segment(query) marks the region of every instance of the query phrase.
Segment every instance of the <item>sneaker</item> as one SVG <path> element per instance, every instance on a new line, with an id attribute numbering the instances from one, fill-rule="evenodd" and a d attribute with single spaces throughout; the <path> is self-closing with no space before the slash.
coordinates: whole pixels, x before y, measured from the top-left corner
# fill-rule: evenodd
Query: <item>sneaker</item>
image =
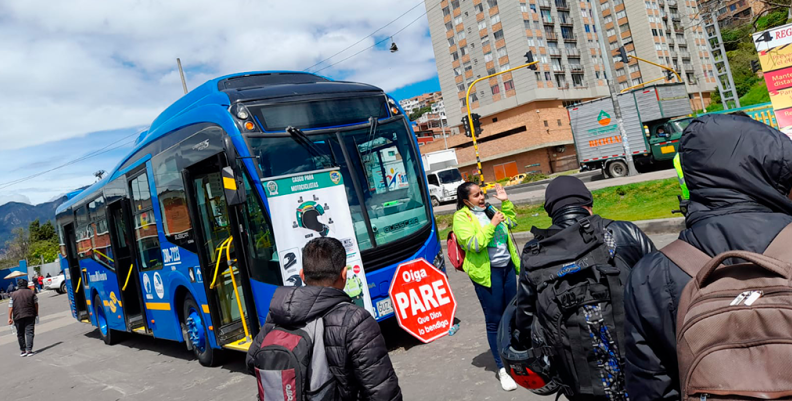
<path id="1" fill-rule="evenodd" d="M 505 368 L 501 368 L 498 373 L 498 377 L 501 383 L 502 389 L 506 391 L 512 391 L 516 390 L 517 386 L 516 382 L 507 374 Z"/>
<path id="2" fill-rule="evenodd" d="M 27 357 L 33 356 L 35 353 L 31 351 L 28 351 L 26 354 Z"/>
<path id="3" fill-rule="evenodd" d="M 27 352 L 23 351 L 20 353 L 20 357 L 25 357 L 27 356 Z"/>

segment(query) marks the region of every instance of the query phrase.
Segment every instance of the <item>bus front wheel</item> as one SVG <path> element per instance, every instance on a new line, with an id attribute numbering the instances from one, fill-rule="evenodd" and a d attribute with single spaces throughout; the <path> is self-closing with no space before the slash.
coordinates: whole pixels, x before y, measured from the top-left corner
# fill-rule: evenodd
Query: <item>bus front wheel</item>
<path id="1" fill-rule="evenodd" d="M 116 343 L 120 334 L 122 334 L 111 329 L 110 329 L 104 308 L 101 300 L 98 294 L 94 297 L 93 305 L 94 307 L 94 313 L 101 338 L 108 345 L 112 345 Z"/>
<path id="2" fill-rule="evenodd" d="M 184 301 L 183 319 L 188 335 L 188 340 L 195 355 L 201 365 L 210 367 L 219 365 L 219 351 L 212 348 L 209 342 L 208 332 L 203 314 L 195 301 L 192 297 L 188 296 Z"/>

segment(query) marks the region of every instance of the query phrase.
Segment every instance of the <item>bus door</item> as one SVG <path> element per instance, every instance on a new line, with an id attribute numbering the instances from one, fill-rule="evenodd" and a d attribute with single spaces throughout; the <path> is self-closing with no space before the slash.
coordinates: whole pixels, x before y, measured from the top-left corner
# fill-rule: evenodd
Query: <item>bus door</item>
<path id="1" fill-rule="evenodd" d="M 246 263 L 235 210 L 227 206 L 222 171 L 227 164 L 225 155 L 221 153 L 190 166 L 184 172 L 193 220 L 198 228 L 196 232 L 203 276 L 215 334 L 219 344 L 225 348 L 247 350 L 254 334 L 251 322 L 255 322 L 257 332 L 258 326 L 256 319 L 250 319 L 251 315 L 255 316 L 255 306 L 251 303 L 252 298 Z"/>
<path id="2" fill-rule="evenodd" d="M 89 318 L 85 297 L 85 293 L 87 286 L 86 278 L 81 270 L 77 256 L 77 251 L 75 247 L 76 239 L 74 224 L 71 223 L 64 226 L 65 241 L 67 252 L 68 272 L 64 274 L 68 279 L 68 284 L 77 314 L 77 319 L 86 322 Z"/>
<path id="3" fill-rule="evenodd" d="M 131 217 L 127 200 L 121 199 L 108 205 L 108 216 L 110 221 L 112 242 L 116 263 L 118 285 L 120 289 L 120 294 L 126 317 L 127 330 L 143 334 L 151 334 L 147 326 L 139 280 L 138 264 L 134 255 L 132 237 L 133 239 Z"/>

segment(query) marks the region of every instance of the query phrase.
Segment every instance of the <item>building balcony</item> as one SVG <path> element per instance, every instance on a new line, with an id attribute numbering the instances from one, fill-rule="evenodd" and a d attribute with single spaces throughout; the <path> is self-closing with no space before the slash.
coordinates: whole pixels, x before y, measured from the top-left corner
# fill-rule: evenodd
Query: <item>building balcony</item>
<path id="1" fill-rule="evenodd" d="M 571 33 L 567 34 L 562 34 L 563 39 L 566 41 L 577 41 L 577 38 L 575 34 Z"/>
<path id="2" fill-rule="evenodd" d="M 560 49 L 556 47 L 548 47 L 548 53 L 552 56 L 559 56 L 560 58 L 561 53 Z"/>
<path id="3" fill-rule="evenodd" d="M 687 46 L 687 41 L 683 38 L 676 38 L 675 40 L 677 45 Z"/>
<path id="4" fill-rule="evenodd" d="M 544 32 L 544 35 L 547 40 L 557 40 L 557 34 L 553 32 Z"/>
<path id="5" fill-rule="evenodd" d="M 545 8 L 549 9 L 551 8 L 551 4 L 549 0 L 540 0 L 539 3 L 539 7 L 541 8 Z"/>
<path id="6" fill-rule="evenodd" d="M 579 64 L 571 64 L 570 66 L 569 64 L 570 71 L 574 73 L 583 72 L 584 70 L 583 66 Z"/>
<path id="7" fill-rule="evenodd" d="M 552 66 L 553 72 L 559 73 L 561 73 L 565 72 L 565 66 L 561 65 L 554 65 Z"/>
<path id="8" fill-rule="evenodd" d="M 579 56 L 580 54 L 580 53 L 579 49 L 575 48 L 568 48 L 566 49 L 565 50 L 567 55 L 570 56 Z"/>
<path id="9" fill-rule="evenodd" d="M 560 25 L 565 26 L 573 26 L 573 18 L 569 17 L 571 18 L 563 18 L 559 19 L 560 23 Z"/>
<path id="10" fill-rule="evenodd" d="M 557 9 L 560 10 L 567 10 L 570 8 L 569 7 L 568 3 L 564 0 L 555 0 L 555 4 Z"/>
<path id="11" fill-rule="evenodd" d="M 554 25 L 553 21 L 551 17 L 542 17 L 542 23 L 546 25 Z"/>

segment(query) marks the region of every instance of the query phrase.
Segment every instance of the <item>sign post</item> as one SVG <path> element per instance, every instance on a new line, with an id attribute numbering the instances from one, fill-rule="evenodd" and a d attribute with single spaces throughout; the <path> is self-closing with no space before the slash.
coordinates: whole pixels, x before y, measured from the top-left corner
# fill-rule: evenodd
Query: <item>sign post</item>
<path id="1" fill-rule="evenodd" d="M 392 281 L 389 293 L 394 306 L 398 324 L 406 331 L 423 342 L 428 343 L 448 334 L 449 330 L 453 325 L 456 306 L 456 302 L 450 287 L 447 277 L 430 263 L 423 259 L 417 259 L 399 265 Z"/>

